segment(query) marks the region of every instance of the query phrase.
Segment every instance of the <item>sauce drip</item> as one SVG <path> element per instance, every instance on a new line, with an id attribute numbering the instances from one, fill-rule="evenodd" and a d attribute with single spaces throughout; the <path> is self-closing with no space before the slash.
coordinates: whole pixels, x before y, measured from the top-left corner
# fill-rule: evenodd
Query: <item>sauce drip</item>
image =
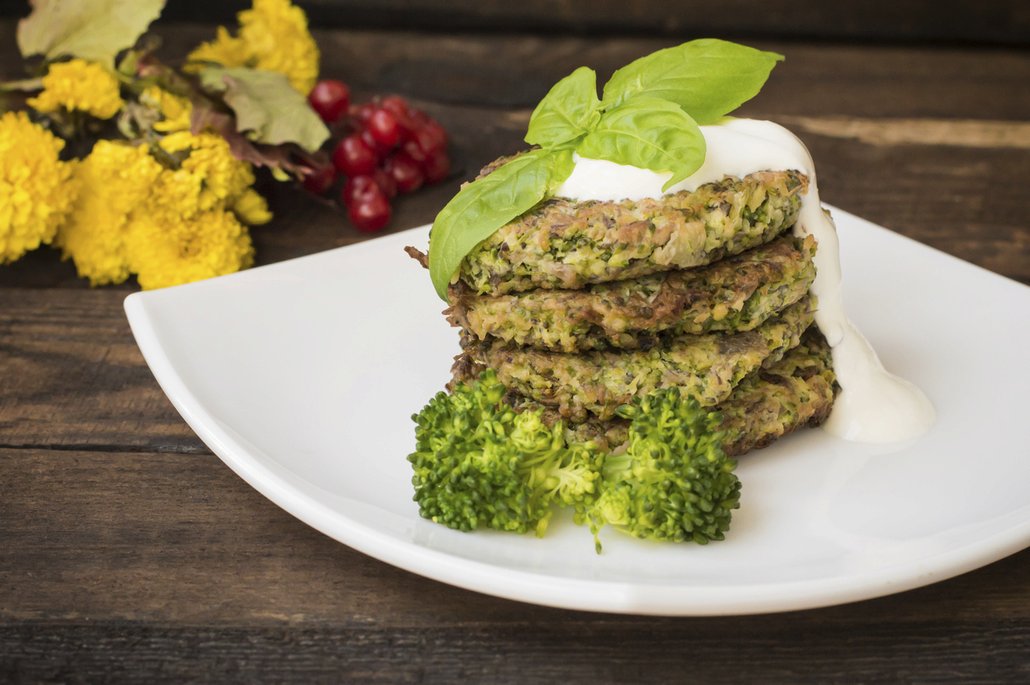
<path id="1" fill-rule="evenodd" d="M 846 440 L 874 443 L 895 442 L 914 438 L 926 432 L 935 422 L 935 410 L 926 395 L 911 383 L 886 371 L 869 342 L 847 317 L 843 307 L 838 237 L 833 221 L 821 206 L 813 160 L 804 144 L 788 130 L 770 121 L 728 118 L 716 125 L 700 127 L 708 145 L 705 162 L 694 174 L 670 188 L 668 192 L 691 191 L 727 176 L 742 177 L 759 171 L 796 169 L 808 175 L 809 184 L 794 231 L 796 235 L 813 235 L 819 245 L 815 259 L 817 274 L 811 290 L 819 302 L 814 320 L 832 348 L 834 372 L 842 390 L 823 429 Z M 661 198 L 663 185 L 672 175 L 578 156 L 573 172 L 554 195 L 580 201 Z"/>

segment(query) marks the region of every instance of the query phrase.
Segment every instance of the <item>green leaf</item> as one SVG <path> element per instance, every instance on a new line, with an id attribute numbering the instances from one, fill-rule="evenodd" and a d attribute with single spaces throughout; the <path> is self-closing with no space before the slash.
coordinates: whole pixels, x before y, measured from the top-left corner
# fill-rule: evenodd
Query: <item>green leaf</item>
<path id="1" fill-rule="evenodd" d="M 32 7 L 30 15 L 19 22 L 17 30 L 17 42 L 23 58 L 42 53 L 48 60 L 62 56 L 73 56 L 101 63 L 110 68 L 117 53 L 132 46 L 160 14 L 164 6 L 164 0 L 29 0 Z"/>
<path id="2" fill-rule="evenodd" d="M 255 142 L 273 145 L 293 142 L 309 152 L 317 151 L 329 136 L 329 131 L 317 114 L 312 110 L 305 97 L 292 88 L 286 77 L 281 73 L 241 67 L 227 68 L 211 66 L 200 71 L 201 83 L 206 90 L 222 93 L 225 102 L 235 114 L 237 131 L 248 133 L 248 137 Z"/>
<path id="3" fill-rule="evenodd" d="M 576 150 L 583 157 L 601 159 L 647 169 L 660 173 L 672 172 L 672 176 L 664 186 L 663 191 L 696 171 L 704 162 L 706 150 L 705 140 L 695 121 L 678 106 L 666 100 L 650 97 L 637 96 L 603 115 L 597 127 L 585 137 Z"/>
<path id="4" fill-rule="evenodd" d="M 645 95 L 664 99 L 679 105 L 700 124 L 710 124 L 734 110 L 759 92 L 776 63 L 784 59 L 782 55 L 716 39 L 699 39 L 647 55 L 616 71 L 604 87 L 602 107 L 610 109 L 637 95 Z"/>
<path id="5" fill-rule="evenodd" d="M 527 152 L 508 162 L 491 173 L 464 186 L 436 217 L 430 236 L 429 257 L 430 276 L 439 295 L 446 300 L 447 287 L 465 257 L 481 242 L 496 232 L 499 228 L 527 211 L 555 191 L 571 173 L 573 166 L 571 150 L 538 150 Z"/>
<path id="6" fill-rule="evenodd" d="M 576 139 L 588 132 L 598 121 L 600 114 L 599 108 L 600 102 L 597 96 L 596 73 L 588 67 L 580 67 L 554 85 L 533 111 L 525 138 L 527 143 L 544 147 L 555 147 Z"/>

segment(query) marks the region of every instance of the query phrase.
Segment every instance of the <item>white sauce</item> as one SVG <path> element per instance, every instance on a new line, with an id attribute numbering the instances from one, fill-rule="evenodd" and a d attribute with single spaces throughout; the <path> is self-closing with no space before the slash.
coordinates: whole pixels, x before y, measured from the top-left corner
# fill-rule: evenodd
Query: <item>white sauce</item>
<path id="1" fill-rule="evenodd" d="M 704 165 L 685 180 L 671 187 L 668 192 L 690 191 L 728 175 L 742 177 L 759 171 L 795 169 L 808 175 L 809 185 L 794 232 L 799 235 L 812 234 L 819 244 L 815 262 L 818 273 L 810 291 L 819 299 L 815 321 L 832 348 L 834 368 L 841 390 L 824 430 L 845 439 L 872 443 L 893 442 L 914 438 L 926 432 L 935 422 L 935 409 L 922 391 L 910 383 L 886 371 L 870 344 L 846 316 L 842 303 L 839 246 L 835 225 L 821 206 L 812 157 L 801 141 L 786 129 L 768 120 L 726 119 L 718 125 L 700 127 L 708 145 Z M 672 175 L 578 156 L 572 174 L 554 194 L 580 201 L 660 198 L 663 185 Z"/>

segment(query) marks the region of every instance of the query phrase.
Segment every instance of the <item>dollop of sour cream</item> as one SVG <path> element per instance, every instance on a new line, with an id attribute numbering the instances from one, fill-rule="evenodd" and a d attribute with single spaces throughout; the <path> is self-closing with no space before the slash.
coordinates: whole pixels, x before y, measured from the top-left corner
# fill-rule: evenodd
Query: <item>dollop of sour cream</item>
<path id="1" fill-rule="evenodd" d="M 913 384 L 886 371 L 869 342 L 845 315 L 841 291 L 841 273 L 837 231 L 828 213 L 821 207 L 813 159 L 804 144 L 788 130 L 770 121 L 728 118 L 716 125 L 700 126 L 707 143 L 706 161 L 693 175 L 671 187 L 667 192 L 691 191 L 729 175 L 741 177 L 760 171 L 793 169 L 807 174 L 809 184 L 794 231 L 796 235 L 813 235 L 819 245 L 815 259 L 817 274 L 811 290 L 819 302 L 814 320 L 832 348 L 834 370 L 842 390 L 823 429 L 846 440 L 874 443 L 895 442 L 915 438 L 927 431 L 935 421 L 935 409 L 924 393 Z M 671 175 L 576 155 L 574 171 L 554 195 L 581 201 L 609 201 L 659 198 L 664 194 L 662 187 Z"/>

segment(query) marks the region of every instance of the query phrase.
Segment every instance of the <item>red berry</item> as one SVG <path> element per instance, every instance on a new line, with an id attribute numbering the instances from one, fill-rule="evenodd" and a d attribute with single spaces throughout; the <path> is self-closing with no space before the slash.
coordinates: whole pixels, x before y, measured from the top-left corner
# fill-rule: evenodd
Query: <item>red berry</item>
<path id="1" fill-rule="evenodd" d="M 377 162 L 381 161 L 389 151 L 389 149 L 376 140 L 371 131 L 366 128 L 358 134 L 363 142 L 372 150 Z"/>
<path id="2" fill-rule="evenodd" d="M 397 145 L 400 139 L 400 128 L 397 119 L 394 114 L 384 109 L 379 108 L 374 112 L 367 123 L 368 130 L 380 147 L 387 149 L 391 149 Z"/>
<path id="3" fill-rule="evenodd" d="M 445 131 L 437 122 L 430 120 L 419 128 L 413 133 L 412 138 L 419 146 L 426 155 L 430 155 L 436 151 L 446 148 L 447 139 Z"/>
<path id="4" fill-rule="evenodd" d="M 410 155 L 403 151 L 399 151 L 386 160 L 383 167 L 386 173 L 394 180 L 397 190 L 401 193 L 410 193 L 417 189 L 423 184 L 424 174 L 418 163 Z"/>
<path id="5" fill-rule="evenodd" d="M 412 122 L 416 128 L 420 128 L 432 120 L 424 111 L 413 108 L 409 110 L 409 115 Z"/>
<path id="6" fill-rule="evenodd" d="M 359 122 L 366 123 L 370 119 L 376 108 L 370 103 L 364 103 L 364 104 L 352 107 L 350 112 Z"/>
<path id="7" fill-rule="evenodd" d="M 309 94 L 308 99 L 311 106 L 324 122 L 332 124 L 337 121 L 348 111 L 350 98 L 350 90 L 346 84 L 337 80 L 322 80 L 317 83 Z"/>
<path id="8" fill-rule="evenodd" d="M 392 212 L 389 202 L 381 193 L 349 206 L 348 215 L 355 227 L 364 232 L 374 232 L 380 230 L 389 222 Z"/>
<path id="9" fill-rule="evenodd" d="M 302 184 L 305 189 L 314 194 L 323 194 L 332 186 L 336 178 L 336 171 L 332 165 L 325 165 L 327 166 L 316 168 L 303 178 Z"/>
<path id="10" fill-rule="evenodd" d="M 338 171 L 349 176 L 369 174 L 375 170 L 377 163 L 377 155 L 359 135 L 351 135 L 342 139 L 337 145 L 332 154 L 332 160 L 335 167 Z"/>
<path id="11" fill-rule="evenodd" d="M 377 169 L 373 175 L 373 178 L 376 184 L 388 199 L 394 198 L 398 192 L 398 186 L 394 178 L 384 170 L 386 167 Z"/>
<path id="12" fill-rule="evenodd" d="M 402 145 L 402 151 L 405 153 L 420 166 L 425 163 L 427 156 L 425 153 L 415 140 L 409 140 Z"/>
<path id="13" fill-rule="evenodd" d="M 445 150 L 442 149 L 435 152 L 428 157 L 422 168 L 424 172 L 427 184 L 433 184 L 443 180 L 450 174 L 450 160 Z"/>
<path id="14" fill-rule="evenodd" d="M 412 132 L 418 128 L 421 124 L 417 123 L 412 117 L 412 112 L 404 99 L 398 96 L 389 96 L 381 101 L 380 105 L 381 109 L 388 111 L 393 115 L 397 122 L 399 133 L 399 138 L 402 142 L 408 140 L 411 136 Z"/>
<path id="15" fill-rule="evenodd" d="M 395 95 L 384 97 L 380 102 L 380 107 L 399 117 L 404 116 L 408 116 L 409 112 L 409 107 L 407 101 L 402 97 Z"/>
<path id="16" fill-rule="evenodd" d="M 366 175 L 350 176 L 345 183 L 341 191 L 341 199 L 345 205 L 349 207 L 366 201 L 374 196 L 383 194 L 382 190 L 371 175 Z"/>

